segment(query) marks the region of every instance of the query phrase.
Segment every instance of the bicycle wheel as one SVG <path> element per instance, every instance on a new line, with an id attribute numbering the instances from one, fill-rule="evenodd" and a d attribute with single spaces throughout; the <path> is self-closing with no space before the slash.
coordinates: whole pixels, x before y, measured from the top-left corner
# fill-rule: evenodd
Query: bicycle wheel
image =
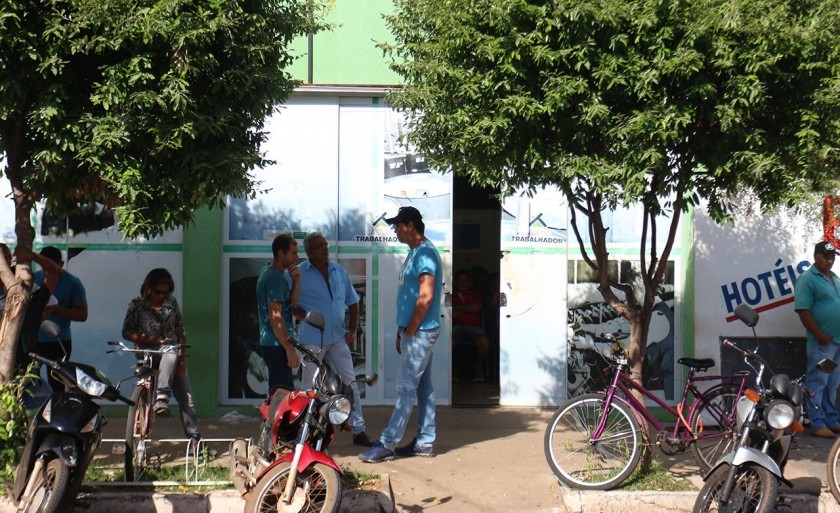
<path id="1" fill-rule="evenodd" d="M 827 464 L 827 478 L 830 490 L 836 501 L 840 504 L 840 437 L 834 443 L 829 453 Z"/>
<path id="2" fill-rule="evenodd" d="M 695 441 L 692 446 L 692 451 L 699 466 L 701 475 L 707 473 L 720 458 L 732 450 L 738 442 L 738 432 L 735 419 L 735 409 L 739 396 L 737 387 L 720 387 L 712 391 L 703 398 L 698 399 L 699 403 L 691 415 L 689 422 Z"/>
<path id="3" fill-rule="evenodd" d="M 639 463 L 642 452 L 642 438 L 641 429 L 629 407 L 617 400 L 612 401 L 609 411 L 604 412 L 604 394 L 588 394 L 567 401 L 552 417 L 546 430 L 544 441 L 544 449 L 547 460 L 555 476 L 564 484 L 571 487 L 598 490 L 607 490 L 617 486 L 630 476 Z M 598 425 L 599 420 L 605 413 L 606 417 L 605 429 L 597 441 L 590 442 L 591 437 Z"/>
<path id="4" fill-rule="evenodd" d="M 126 425 L 124 464 L 126 482 L 138 482 L 145 468 L 146 456 L 146 437 L 149 431 L 147 424 L 147 412 L 150 412 L 149 396 L 146 388 L 138 385 L 134 390 L 131 398 L 135 405 L 129 406 Z"/>

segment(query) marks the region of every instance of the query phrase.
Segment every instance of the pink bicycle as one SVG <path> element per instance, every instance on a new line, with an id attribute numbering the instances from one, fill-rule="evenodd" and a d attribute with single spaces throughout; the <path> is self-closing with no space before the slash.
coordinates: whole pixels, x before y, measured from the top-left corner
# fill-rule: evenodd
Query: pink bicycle
<path id="1" fill-rule="evenodd" d="M 678 363 L 689 367 L 682 398 L 674 408 L 630 376 L 626 351 L 617 334 L 605 335 L 611 339 L 612 381 L 607 391 L 575 397 L 563 404 L 551 418 L 544 437 L 544 451 L 551 469 L 561 483 L 570 487 L 599 490 L 606 490 L 618 486 L 632 474 L 640 461 L 644 444 L 655 444 L 666 454 L 672 455 L 691 447 L 702 473 L 706 471 L 739 441 L 734 408 L 743 392 L 749 373 L 745 371 L 729 375 L 697 376 L 715 365 L 714 359 L 681 358 Z M 637 391 L 658 405 L 675 420 L 673 427 L 664 426 L 644 404 L 633 396 L 632 391 Z M 703 382 L 717 382 L 702 392 L 696 384 Z M 689 407 L 688 397 L 695 397 Z"/>

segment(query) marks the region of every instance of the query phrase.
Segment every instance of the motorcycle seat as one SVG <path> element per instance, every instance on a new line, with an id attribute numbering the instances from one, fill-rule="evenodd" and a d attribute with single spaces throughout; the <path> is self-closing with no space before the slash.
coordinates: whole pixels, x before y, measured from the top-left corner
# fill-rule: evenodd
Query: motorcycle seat
<path id="1" fill-rule="evenodd" d="M 679 358 L 678 363 L 692 368 L 692 369 L 704 371 L 716 365 L 714 359 L 708 358 L 704 359 L 686 358 Z"/>

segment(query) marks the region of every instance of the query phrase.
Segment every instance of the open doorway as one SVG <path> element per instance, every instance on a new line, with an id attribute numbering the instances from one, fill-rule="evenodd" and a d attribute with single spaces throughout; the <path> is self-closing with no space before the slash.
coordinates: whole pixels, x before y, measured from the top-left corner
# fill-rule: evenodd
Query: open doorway
<path id="1" fill-rule="evenodd" d="M 453 186 L 453 240 L 452 255 L 453 269 L 452 310 L 453 314 L 452 361 L 452 405 L 457 406 L 494 406 L 499 404 L 499 307 L 498 303 L 500 260 L 500 224 L 501 208 L 496 190 L 471 186 L 464 177 L 455 176 Z M 480 299 L 480 310 L 468 307 Z"/>

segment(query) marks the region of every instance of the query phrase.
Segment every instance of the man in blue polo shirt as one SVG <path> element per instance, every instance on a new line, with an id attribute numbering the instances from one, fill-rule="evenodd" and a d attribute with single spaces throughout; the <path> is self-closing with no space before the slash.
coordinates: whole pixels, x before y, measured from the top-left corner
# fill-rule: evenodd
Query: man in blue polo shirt
<path id="1" fill-rule="evenodd" d="M 348 422 L 353 432 L 353 444 L 370 447 L 372 443 L 366 434 L 360 395 L 355 380 L 355 373 L 350 347 L 356 340 L 359 298 L 345 269 L 337 263 L 329 260 L 329 245 L 321 232 L 312 232 L 305 237 L 303 243 L 308 260 L 300 265 L 301 274 L 298 306 L 295 310 L 296 317 L 302 319 L 307 311 L 321 312 L 325 320 L 323 340 L 320 331 L 306 323 L 300 324 L 298 341 L 317 354 L 333 368 L 344 382 L 351 384 L 354 395 L 354 407 Z M 303 386 L 310 387 L 317 367 L 309 362 L 304 362 Z M 348 319 L 345 327 L 345 313 Z"/>
<path id="2" fill-rule="evenodd" d="M 837 389 L 840 384 L 840 368 L 828 374 L 816 369 L 817 363 L 825 357 L 840 363 L 840 279 L 831 269 L 835 260 L 836 250 L 832 243 L 824 241 L 817 244 L 814 251 L 814 264 L 797 279 L 795 287 L 795 300 L 794 307 L 806 331 L 807 343 L 807 366 L 806 387 L 814 394 L 813 399 L 818 408 L 809 408 L 807 415 L 812 424 L 812 435 L 823 438 L 834 438 L 836 433 L 840 433 L 840 414 L 836 406 Z"/>

